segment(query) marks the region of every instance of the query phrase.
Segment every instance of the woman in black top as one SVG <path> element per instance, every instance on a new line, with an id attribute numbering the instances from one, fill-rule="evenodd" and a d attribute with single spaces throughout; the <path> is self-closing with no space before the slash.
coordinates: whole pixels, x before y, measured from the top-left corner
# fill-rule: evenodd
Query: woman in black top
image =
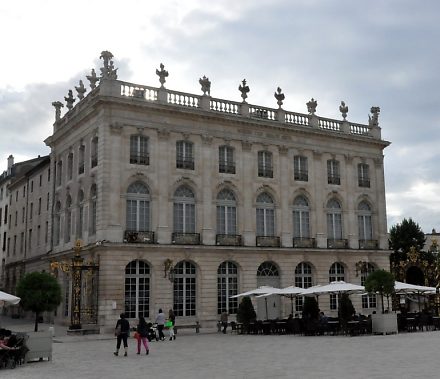
<path id="1" fill-rule="evenodd" d="M 121 341 L 123 341 L 125 351 L 124 356 L 127 356 L 128 344 L 128 337 L 130 329 L 130 326 L 128 320 L 126 320 L 125 315 L 124 313 L 120 313 L 120 318 L 117 322 L 115 329 L 115 334 L 117 337 L 117 343 L 116 350 L 114 353 L 115 356 L 118 356 L 119 350 L 120 349 Z"/>
<path id="2" fill-rule="evenodd" d="M 141 342 L 142 342 L 145 348 L 147 356 L 149 353 L 149 348 L 147 336 L 148 336 L 148 329 L 147 324 L 143 316 L 139 318 L 139 323 L 137 327 L 137 334 L 138 332 L 137 341 L 137 354 L 140 354 L 141 348 Z"/>

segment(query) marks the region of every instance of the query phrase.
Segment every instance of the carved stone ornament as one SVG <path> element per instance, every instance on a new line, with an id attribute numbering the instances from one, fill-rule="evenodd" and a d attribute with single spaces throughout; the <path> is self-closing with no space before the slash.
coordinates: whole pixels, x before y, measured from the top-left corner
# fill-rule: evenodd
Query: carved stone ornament
<path id="1" fill-rule="evenodd" d="M 371 117 L 369 114 L 369 126 L 372 127 L 377 127 L 379 126 L 379 122 L 378 119 L 380 111 L 380 107 L 374 106 L 372 107 L 371 107 L 370 111 L 372 115 Z"/>
<path id="2" fill-rule="evenodd" d="M 317 105 L 317 99 L 316 101 L 313 97 L 309 102 L 306 103 L 308 112 L 310 115 L 314 115 L 316 111 Z"/>
<path id="3" fill-rule="evenodd" d="M 205 76 L 202 76 L 204 77 L 199 79 L 200 86 L 201 84 L 201 89 L 203 93 L 203 95 L 210 95 L 211 82 L 208 80 L 210 79 Z"/>
<path id="4" fill-rule="evenodd" d="M 276 98 L 279 109 L 283 104 L 283 102 L 285 98 L 285 96 L 282 92 L 281 88 L 279 86 L 274 94 L 275 99 Z"/>
<path id="5" fill-rule="evenodd" d="M 162 140 L 168 140 L 170 136 L 170 131 L 165 129 L 159 129 L 158 131 L 157 129 L 158 138 Z"/>
<path id="6" fill-rule="evenodd" d="M 87 90 L 85 88 L 82 80 L 79 81 L 79 86 L 75 86 L 75 88 L 77 92 L 77 96 L 81 101 L 84 97 L 84 95 Z"/>
<path id="7" fill-rule="evenodd" d="M 100 68 L 101 74 L 101 78 L 110 79 L 117 79 L 117 71 L 114 67 L 113 61 L 111 59 L 113 58 L 113 54 L 111 52 L 107 51 L 102 51 L 99 59 L 103 59 L 103 66 L 104 67 Z"/>
<path id="8" fill-rule="evenodd" d="M 65 106 L 59 101 L 54 101 L 56 102 L 52 102 L 52 106 L 56 107 L 55 108 L 55 120 L 57 121 L 61 119 L 61 108 Z"/>
<path id="9" fill-rule="evenodd" d="M 67 104 L 66 105 L 66 106 L 70 111 L 73 107 L 73 105 L 76 100 L 73 96 L 72 90 L 69 90 L 68 92 L 68 96 L 64 98 Z"/>
<path id="10" fill-rule="evenodd" d="M 94 69 L 92 69 L 91 72 L 91 74 L 86 76 L 86 77 L 90 83 L 90 87 L 92 90 L 96 88 L 96 84 L 99 80 Z"/>
<path id="11" fill-rule="evenodd" d="M 341 106 L 340 104 L 339 109 L 342 115 L 344 122 L 346 119 L 348 111 L 348 107 L 343 100 L 342 102 L 341 100 Z"/>
<path id="12" fill-rule="evenodd" d="M 164 69 L 164 66 L 161 62 L 160 67 L 160 72 L 157 68 L 156 70 L 156 73 L 159 77 L 160 85 L 161 83 L 161 88 L 163 88 L 167 78 L 169 74 L 167 70 Z"/>
<path id="13" fill-rule="evenodd" d="M 278 148 L 280 156 L 281 155 L 287 155 L 288 151 L 288 147 L 286 146 L 279 146 Z"/>
<path id="14" fill-rule="evenodd" d="M 244 141 L 240 142 L 242 143 L 242 150 L 245 151 L 250 151 L 252 147 L 252 143 L 248 141 Z"/>
<path id="15" fill-rule="evenodd" d="M 238 88 L 241 93 L 241 97 L 242 97 L 244 104 L 246 101 L 247 95 L 250 91 L 249 86 L 246 85 L 246 79 L 243 79 L 242 83 Z"/>
<path id="16" fill-rule="evenodd" d="M 202 135 L 201 137 L 203 144 L 207 145 L 211 145 L 213 140 L 213 137 L 212 136 Z"/>

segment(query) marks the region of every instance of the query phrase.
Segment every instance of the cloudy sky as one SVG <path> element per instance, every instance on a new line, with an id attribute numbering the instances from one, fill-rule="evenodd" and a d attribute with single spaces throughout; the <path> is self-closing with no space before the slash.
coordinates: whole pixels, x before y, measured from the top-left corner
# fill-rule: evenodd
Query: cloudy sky
<path id="1" fill-rule="evenodd" d="M 277 107 L 273 92 L 279 85 L 285 94 L 284 109 L 307 114 L 306 102 L 312 97 L 318 100 L 317 114 L 340 120 L 339 105 L 343 99 L 349 107 L 348 120 L 366 124 L 371 105 L 381 106 L 380 123 L 383 139 L 393 142 L 385 151 L 385 173 L 387 200 L 388 227 L 410 216 L 428 233 L 433 227 L 440 231 L 440 203 L 435 192 L 440 189 L 439 162 L 440 108 L 440 76 L 439 72 L 440 44 L 440 2 L 436 0 L 415 1 L 395 0 L 344 1 L 339 0 L 219 0 L 212 2 L 199 0 L 113 1 L 14 0 L 0 2 L 0 29 L 2 53 L 0 64 L 0 172 L 6 169 L 6 157 L 13 153 L 16 162 L 49 153 L 43 141 L 51 132 L 55 113 L 50 102 L 63 99 L 69 89 L 90 73 L 91 68 L 100 68 L 99 56 L 102 49 L 114 53 L 119 79 L 152 86 L 160 86 L 155 71 L 162 61 L 170 74 L 167 83 L 167 88 L 193 93 L 200 93 L 198 78 L 205 75 L 211 79 L 211 96 L 240 101 L 238 85 L 244 77 L 250 86 L 249 103 Z"/>

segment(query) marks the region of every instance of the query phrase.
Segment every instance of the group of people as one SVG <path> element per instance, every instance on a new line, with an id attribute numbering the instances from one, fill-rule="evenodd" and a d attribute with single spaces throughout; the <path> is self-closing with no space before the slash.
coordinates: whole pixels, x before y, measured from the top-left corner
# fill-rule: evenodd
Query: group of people
<path id="1" fill-rule="evenodd" d="M 176 339 L 174 328 L 175 324 L 175 316 L 174 311 L 170 308 L 167 319 L 162 309 L 159 309 L 155 322 L 157 325 L 157 330 L 158 334 L 157 338 L 163 341 L 165 340 L 164 329 L 167 328 L 169 332 L 169 341 Z M 117 339 L 116 351 L 114 353 L 115 356 L 119 356 L 119 352 L 122 342 L 124 347 L 124 356 L 128 356 L 128 338 L 130 334 L 130 325 L 124 313 L 122 313 L 119 320 L 117 321 L 115 329 L 115 335 Z M 141 354 L 141 345 L 143 345 L 148 356 L 149 352 L 149 342 L 148 337 L 150 328 L 144 317 L 140 317 L 139 322 L 136 328 L 135 337 L 137 340 L 137 354 Z"/>

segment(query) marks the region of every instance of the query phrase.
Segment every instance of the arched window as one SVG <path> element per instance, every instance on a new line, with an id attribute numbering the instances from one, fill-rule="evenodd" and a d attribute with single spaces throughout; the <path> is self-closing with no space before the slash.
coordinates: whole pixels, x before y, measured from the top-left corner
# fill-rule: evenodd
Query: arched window
<path id="1" fill-rule="evenodd" d="M 144 183 L 137 181 L 129 186 L 127 190 L 126 213 L 126 225 L 127 231 L 150 231 L 150 196 L 148 188 Z"/>
<path id="2" fill-rule="evenodd" d="M 83 234 L 84 224 L 84 193 L 81 189 L 78 194 L 78 210 L 77 229 L 77 236 L 78 238 L 82 238 Z"/>
<path id="3" fill-rule="evenodd" d="M 91 185 L 90 198 L 90 226 L 89 230 L 91 235 L 92 235 L 96 234 L 97 218 L 97 189 L 96 184 Z"/>
<path id="4" fill-rule="evenodd" d="M 271 262 L 266 261 L 261 264 L 258 268 L 257 273 L 257 277 L 277 277 L 279 276 L 279 272 L 277 266 Z"/>
<path id="5" fill-rule="evenodd" d="M 125 313 L 127 318 L 149 317 L 150 291 L 150 267 L 146 262 L 138 260 L 133 260 L 125 267 Z"/>
<path id="6" fill-rule="evenodd" d="M 345 271 L 344 267 L 341 263 L 337 262 L 336 262 L 331 265 L 331 266 L 329 270 L 329 282 L 338 281 L 345 281 Z M 331 294 L 330 297 L 330 310 L 334 310 L 338 309 L 339 299 L 340 299 L 340 295 Z"/>
<path id="7" fill-rule="evenodd" d="M 370 205 L 367 202 L 363 201 L 358 204 L 358 224 L 359 240 L 364 241 L 373 240 L 372 229 L 372 218 Z"/>
<path id="8" fill-rule="evenodd" d="M 327 204 L 327 238 L 334 240 L 342 240 L 342 211 L 340 203 L 335 199 L 330 199 Z"/>
<path id="9" fill-rule="evenodd" d="M 309 205 L 307 199 L 303 196 L 299 196 L 295 198 L 293 205 L 293 238 L 310 238 L 310 233 L 309 218 L 310 220 L 309 211 Z"/>
<path id="10" fill-rule="evenodd" d="M 264 192 L 257 197 L 256 204 L 256 236 L 275 236 L 275 209 L 274 202 L 271 196 L 268 193 Z"/>
<path id="11" fill-rule="evenodd" d="M 230 298 L 238 293 L 238 269 L 236 264 L 229 261 L 224 261 L 218 268 L 217 284 L 218 290 L 218 314 L 225 312 L 229 314 L 236 314 L 238 307 L 238 298 Z"/>
<path id="12" fill-rule="evenodd" d="M 371 308 L 376 308 L 377 304 L 376 294 L 364 294 L 366 295 L 362 295 L 362 308 L 366 309 Z M 361 285 L 365 285 L 365 281 L 369 274 L 375 271 L 375 267 L 370 263 L 366 263 L 366 264 L 361 270 Z"/>
<path id="13" fill-rule="evenodd" d="M 70 242 L 72 229 L 72 199 L 70 195 L 68 195 L 66 201 L 65 223 L 65 243 Z"/>
<path id="14" fill-rule="evenodd" d="M 54 231 L 54 244 L 55 246 L 59 245 L 60 241 L 61 225 L 61 202 L 57 201 L 55 206 Z"/>
<path id="15" fill-rule="evenodd" d="M 312 286 L 313 280 L 312 273 L 312 269 L 311 265 L 305 262 L 302 262 L 296 266 L 295 271 L 295 286 L 301 288 L 308 288 Z M 304 296 L 296 296 L 295 301 L 296 311 L 302 312 L 304 300 Z"/>
<path id="16" fill-rule="evenodd" d="M 176 316 L 196 316 L 196 299 L 197 301 L 196 292 L 197 288 L 196 283 L 196 269 L 195 265 L 187 261 L 182 261 L 177 263 L 174 269 L 174 298 L 173 305 Z"/>
<path id="17" fill-rule="evenodd" d="M 258 267 L 257 272 L 257 286 L 269 286 L 277 288 L 280 288 L 280 277 L 278 267 L 274 263 L 269 261 L 265 261 Z M 273 296 L 269 299 L 259 298 L 257 300 L 257 319 L 275 319 L 280 317 L 281 303 L 279 296 Z"/>
<path id="18" fill-rule="evenodd" d="M 174 232 L 179 233 L 195 233 L 195 199 L 194 194 L 191 189 L 186 186 L 181 186 L 174 192 Z"/>
<path id="19" fill-rule="evenodd" d="M 217 234 L 233 235 L 237 234 L 236 227 L 237 220 L 236 219 L 236 201 L 235 196 L 233 192 L 227 189 L 224 189 L 218 193 L 217 198 Z"/>

